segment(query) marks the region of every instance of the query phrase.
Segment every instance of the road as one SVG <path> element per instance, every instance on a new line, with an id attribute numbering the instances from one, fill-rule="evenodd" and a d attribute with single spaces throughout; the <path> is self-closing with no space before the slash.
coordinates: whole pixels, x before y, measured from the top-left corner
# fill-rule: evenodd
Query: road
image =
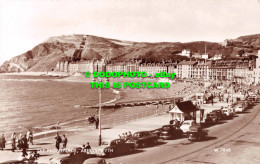
<path id="1" fill-rule="evenodd" d="M 197 142 L 192 142 L 185 138 L 175 140 L 171 140 L 163 141 L 159 142 L 157 146 L 141 149 L 136 150 L 135 153 L 107 159 L 111 164 L 118 163 L 126 164 L 135 163 L 135 164 L 142 163 L 147 163 L 151 164 L 156 163 L 259 163 L 260 159 L 258 155 L 260 152 L 260 131 L 259 127 L 260 117 L 259 113 L 260 109 L 260 104 L 258 103 L 254 107 L 250 109 L 245 113 L 239 114 L 231 120 L 222 121 L 222 123 L 209 128 L 209 138 L 207 141 Z"/>

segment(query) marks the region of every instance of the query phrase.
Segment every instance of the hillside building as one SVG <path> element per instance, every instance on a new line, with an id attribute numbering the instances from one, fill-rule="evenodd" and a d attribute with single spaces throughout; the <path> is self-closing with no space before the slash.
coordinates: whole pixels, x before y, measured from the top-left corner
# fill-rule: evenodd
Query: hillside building
<path id="1" fill-rule="evenodd" d="M 180 55 L 182 56 L 185 56 L 190 58 L 191 56 L 191 50 L 187 50 L 186 49 L 182 50 L 182 51 Z"/>

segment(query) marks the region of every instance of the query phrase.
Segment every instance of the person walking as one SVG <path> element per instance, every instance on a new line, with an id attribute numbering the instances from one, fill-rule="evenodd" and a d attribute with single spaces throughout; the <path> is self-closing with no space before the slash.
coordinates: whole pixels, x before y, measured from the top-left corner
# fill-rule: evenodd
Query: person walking
<path id="1" fill-rule="evenodd" d="M 88 141 L 87 144 L 86 149 L 87 153 L 89 153 L 91 149 L 91 147 Z"/>
<path id="2" fill-rule="evenodd" d="M 200 109 L 201 113 L 201 120 L 203 120 L 204 116 L 204 109 Z"/>
<path id="3" fill-rule="evenodd" d="M 100 118 L 96 117 L 96 123 L 95 121 L 96 125 L 96 129 L 98 129 L 99 123 L 99 119 Z"/>
<path id="4" fill-rule="evenodd" d="M 21 149 L 22 142 L 21 144 L 21 142 L 23 137 L 21 132 L 19 135 L 18 141 L 17 148 L 19 148 L 20 151 Z"/>
<path id="5" fill-rule="evenodd" d="M 27 130 L 26 135 L 27 141 L 29 141 L 30 131 L 28 128 L 28 132 Z"/>
<path id="6" fill-rule="evenodd" d="M 33 135 L 32 131 L 28 131 L 31 133 L 29 133 L 29 137 L 28 144 L 30 141 L 33 146 Z"/>
<path id="7" fill-rule="evenodd" d="M 11 151 L 12 149 L 13 153 L 15 149 L 16 151 L 16 134 L 14 131 L 11 136 L 12 147 Z"/>
<path id="8" fill-rule="evenodd" d="M 63 142 L 62 140 L 63 144 L 63 149 L 66 148 L 67 143 L 68 141 L 65 135 L 63 135 Z"/>
<path id="9" fill-rule="evenodd" d="M 23 134 L 23 137 L 21 141 L 22 155 L 24 157 L 28 155 L 27 152 L 28 145 L 28 141 L 25 134 L 24 136 Z"/>
<path id="10" fill-rule="evenodd" d="M 55 145 L 59 152 L 60 146 L 60 142 L 61 144 L 62 140 L 58 133 L 57 134 L 56 138 L 55 136 L 56 141 L 56 145 Z"/>
<path id="11" fill-rule="evenodd" d="M 0 148 L 2 151 L 5 147 L 5 144 L 6 142 L 4 134 L 1 134 L 0 139 Z"/>

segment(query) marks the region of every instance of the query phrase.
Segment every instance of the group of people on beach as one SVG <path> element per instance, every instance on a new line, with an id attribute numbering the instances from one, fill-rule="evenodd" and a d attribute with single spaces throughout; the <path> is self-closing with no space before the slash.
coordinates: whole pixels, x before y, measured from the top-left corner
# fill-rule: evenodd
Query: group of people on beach
<path id="1" fill-rule="evenodd" d="M 132 134 L 129 130 L 129 132 L 122 133 L 122 135 L 119 134 L 118 136 L 120 139 L 124 139 L 126 142 L 131 136 L 132 138 Z"/>

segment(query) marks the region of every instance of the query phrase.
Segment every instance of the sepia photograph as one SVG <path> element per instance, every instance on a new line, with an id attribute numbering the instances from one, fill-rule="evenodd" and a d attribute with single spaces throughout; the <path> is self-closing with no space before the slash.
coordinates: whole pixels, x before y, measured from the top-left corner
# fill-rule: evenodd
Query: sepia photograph
<path id="1" fill-rule="evenodd" d="M 260 44 L 260 0 L 0 0 L 0 164 L 256 164 L 260 163 L 260 98 Z"/>

